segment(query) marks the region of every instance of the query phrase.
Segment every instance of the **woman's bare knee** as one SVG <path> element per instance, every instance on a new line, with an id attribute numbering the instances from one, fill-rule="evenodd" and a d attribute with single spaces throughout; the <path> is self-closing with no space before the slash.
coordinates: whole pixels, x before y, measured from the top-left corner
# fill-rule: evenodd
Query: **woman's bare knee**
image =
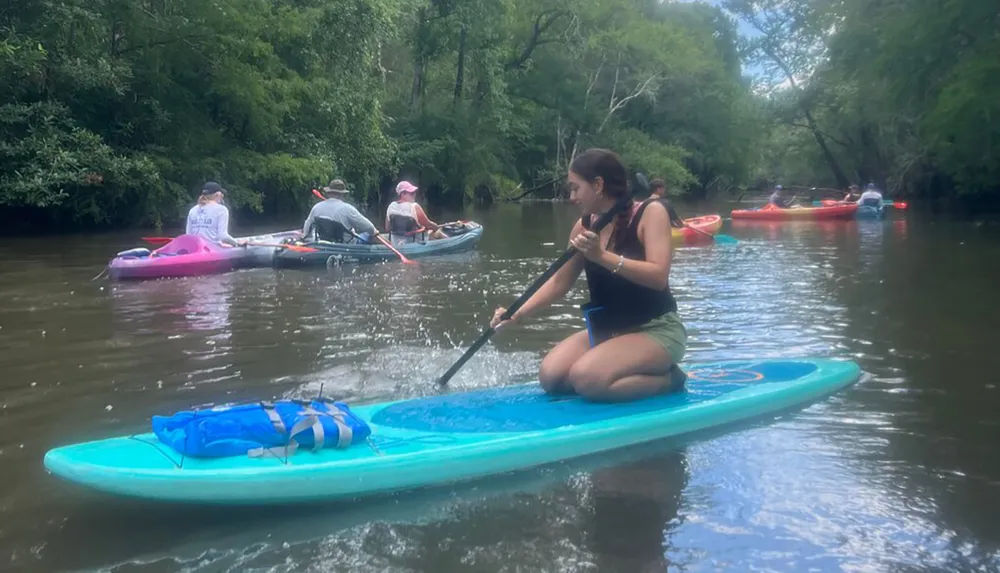
<path id="1" fill-rule="evenodd" d="M 567 364 L 563 361 L 559 360 L 558 356 L 554 357 L 550 354 L 542 362 L 539 373 L 539 383 L 546 392 L 551 393 L 559 393 L 565 391 L 569 369 Z"/>
<path id="2" fill-rule="evenodd" d="M 581 359 L 575 363 L 568 373 L 568 381 L 575 391 L 578 394 L 585 398 L 596 398 L 605 393 L 609 387 L 614 381 L 609 375 L 600 368 L 588 363 L 592 361 Z"/>
<path id="3" fill-rule="evenodd" d="M 539 373 L 539 382 L 545 391 L 551 393 L 562 393 L 571 392 L 572 388 L 568 381 L 569 373 L 574 363 L 590 348 L 586 343 L 586 337 L 581 337 L 579 332 L 561 342 L 543 359 Z"/>

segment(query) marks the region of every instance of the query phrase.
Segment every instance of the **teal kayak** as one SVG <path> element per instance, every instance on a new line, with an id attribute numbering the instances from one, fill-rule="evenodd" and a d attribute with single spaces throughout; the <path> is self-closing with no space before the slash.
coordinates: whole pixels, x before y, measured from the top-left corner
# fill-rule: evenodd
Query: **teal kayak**
<path id="1" fill-rule="evenodd" d="M 343 449 L 301 450 L 288 457 L 183 458 L 150 433 L 69 445 L 50 450 L 43 461 L 48 470 L 63 479 L 111 494 L 156 500 L 221 504 L 289 503 L 354 497 L 426 487 L 524 469 L 725 425 L 804 405 L 856 382 L 861 370 L 855 362 L 823 359 L 779 359 L 688 364 L 688 384 L 684 392 L 617 404 L 590 403 L 577 397 L 548 397 L 536 383 L 355 406 L 351 410 L 370 425 L 372 434 L 368 442 Z"/>
<path id="2" fill-rule="evenodd" d="M 276 268 L 300 268 L 319 267 L 350 263 L 358 263 L 399 262 L 398 255 L 382 244 L 335 243 L 320 241 L 296 243 L 314 250 L 314 252 L 301 252 L 279 249 L 274 253 L 273 264 Z M 408 259 L 413 259 L 460 253 L 474 249 L 482 237 L 483 227 L 476 222 L 465 222 L 462 226 L 461 233 L 441 239 L 415 242 L 400 242 L 392 245 Z"/>

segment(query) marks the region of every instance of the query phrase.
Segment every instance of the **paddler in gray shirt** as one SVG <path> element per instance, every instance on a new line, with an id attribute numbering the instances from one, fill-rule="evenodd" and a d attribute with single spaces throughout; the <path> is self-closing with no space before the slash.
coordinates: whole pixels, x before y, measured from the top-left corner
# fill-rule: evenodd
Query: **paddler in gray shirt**
<path id="1" fill-rule="evenodd" d="M 307 238 L 313 230 L 317 217 L 325 217 L 341 224 L 346 229 L 355 233 L 367 242 L 378 232 L 373 223 L 359 212 L 354 206 L 342 200 L 349 192 L 344 182 L 339 179 L 334 179 L 323 190 L 326 200 L 314 205 L 303 226 L 303 236 Z M 349 240 L 349 236 L 341 240 Z"/>

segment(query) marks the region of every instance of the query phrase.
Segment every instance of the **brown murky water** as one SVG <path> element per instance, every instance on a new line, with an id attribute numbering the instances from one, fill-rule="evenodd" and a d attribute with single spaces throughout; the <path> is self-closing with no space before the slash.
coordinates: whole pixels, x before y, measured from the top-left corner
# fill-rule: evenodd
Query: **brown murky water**
<path id="1" fill-rule="evenodd" d="M 804 410 L 764 422 L 459 486 L 340 504 L 247 510 L 176 507 L 120 500 L 80 490 L 45 473 L 41 457 L 52 446 L 148 429 L 149 416 L 201 403 L 326 392 L 359 402 L 433 392 L 430 384 L 475 339 L 494 306 L 511 302 L 561 251 L 576 213 L 569 205 L 531 204 L 465 212 L 487 230 L 477 252 L 427 260 L 415 268 L 392 264 L 304 272 L 255 269 L 217 276 L 127 284 L 92 281 L 112 253 L 133 245 L 138 234 L 0 240 L 0 571 L 662 571 L 668 567 L 691 571 L 994 571 L 1000 569 L 1000 416 L 1000 363 L 992 336 L 999 321 L 1000 236 L 995 228 L 926 217 L 914 210 L 882 222 L 736 224 L 726 230 L 741 241 L 737 247 L 695 246 L 677 249 L 671 283 L 690 333 L 688 360 L 801 355 L 852 357 L 868 374 L 861 383 Z M 586 290 L 578 287 L 571 298 L 527 326 L 503 332 L 453 379 L 455 390 L 531 379 L 545 350 L 581 324 L 575 310 Z"/>

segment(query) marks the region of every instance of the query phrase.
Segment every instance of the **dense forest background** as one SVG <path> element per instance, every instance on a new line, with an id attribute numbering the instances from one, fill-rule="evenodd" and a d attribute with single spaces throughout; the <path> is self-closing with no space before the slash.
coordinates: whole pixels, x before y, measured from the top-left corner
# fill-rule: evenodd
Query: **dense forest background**
<path id="1" fill-rule="evenodd" d="M 704 196 L 782 184 L 838 188 L 874 181 L 891 194 L 989 204 L 1000 194 L 1000 9 L 983 0 L 723 0 L 714 4 L 621 0 L 19 0 L 0 7 L 0 222 L 84 228 L 166 224 L 181 220 L 202 182 L 216 179 L 230 190 L 227 200 L 243 213 L 302 213 L 311 201 L 309 189 L 337 175 L 348 180 L 358 201 L 379 201 L 401 175 L 415 180 L 435 201 L 491 200 L 562 194 L 559 183 L 575 153 L 591 146 L 611 146 L 634 167 L 667 179 L 674 193 Z"/>

